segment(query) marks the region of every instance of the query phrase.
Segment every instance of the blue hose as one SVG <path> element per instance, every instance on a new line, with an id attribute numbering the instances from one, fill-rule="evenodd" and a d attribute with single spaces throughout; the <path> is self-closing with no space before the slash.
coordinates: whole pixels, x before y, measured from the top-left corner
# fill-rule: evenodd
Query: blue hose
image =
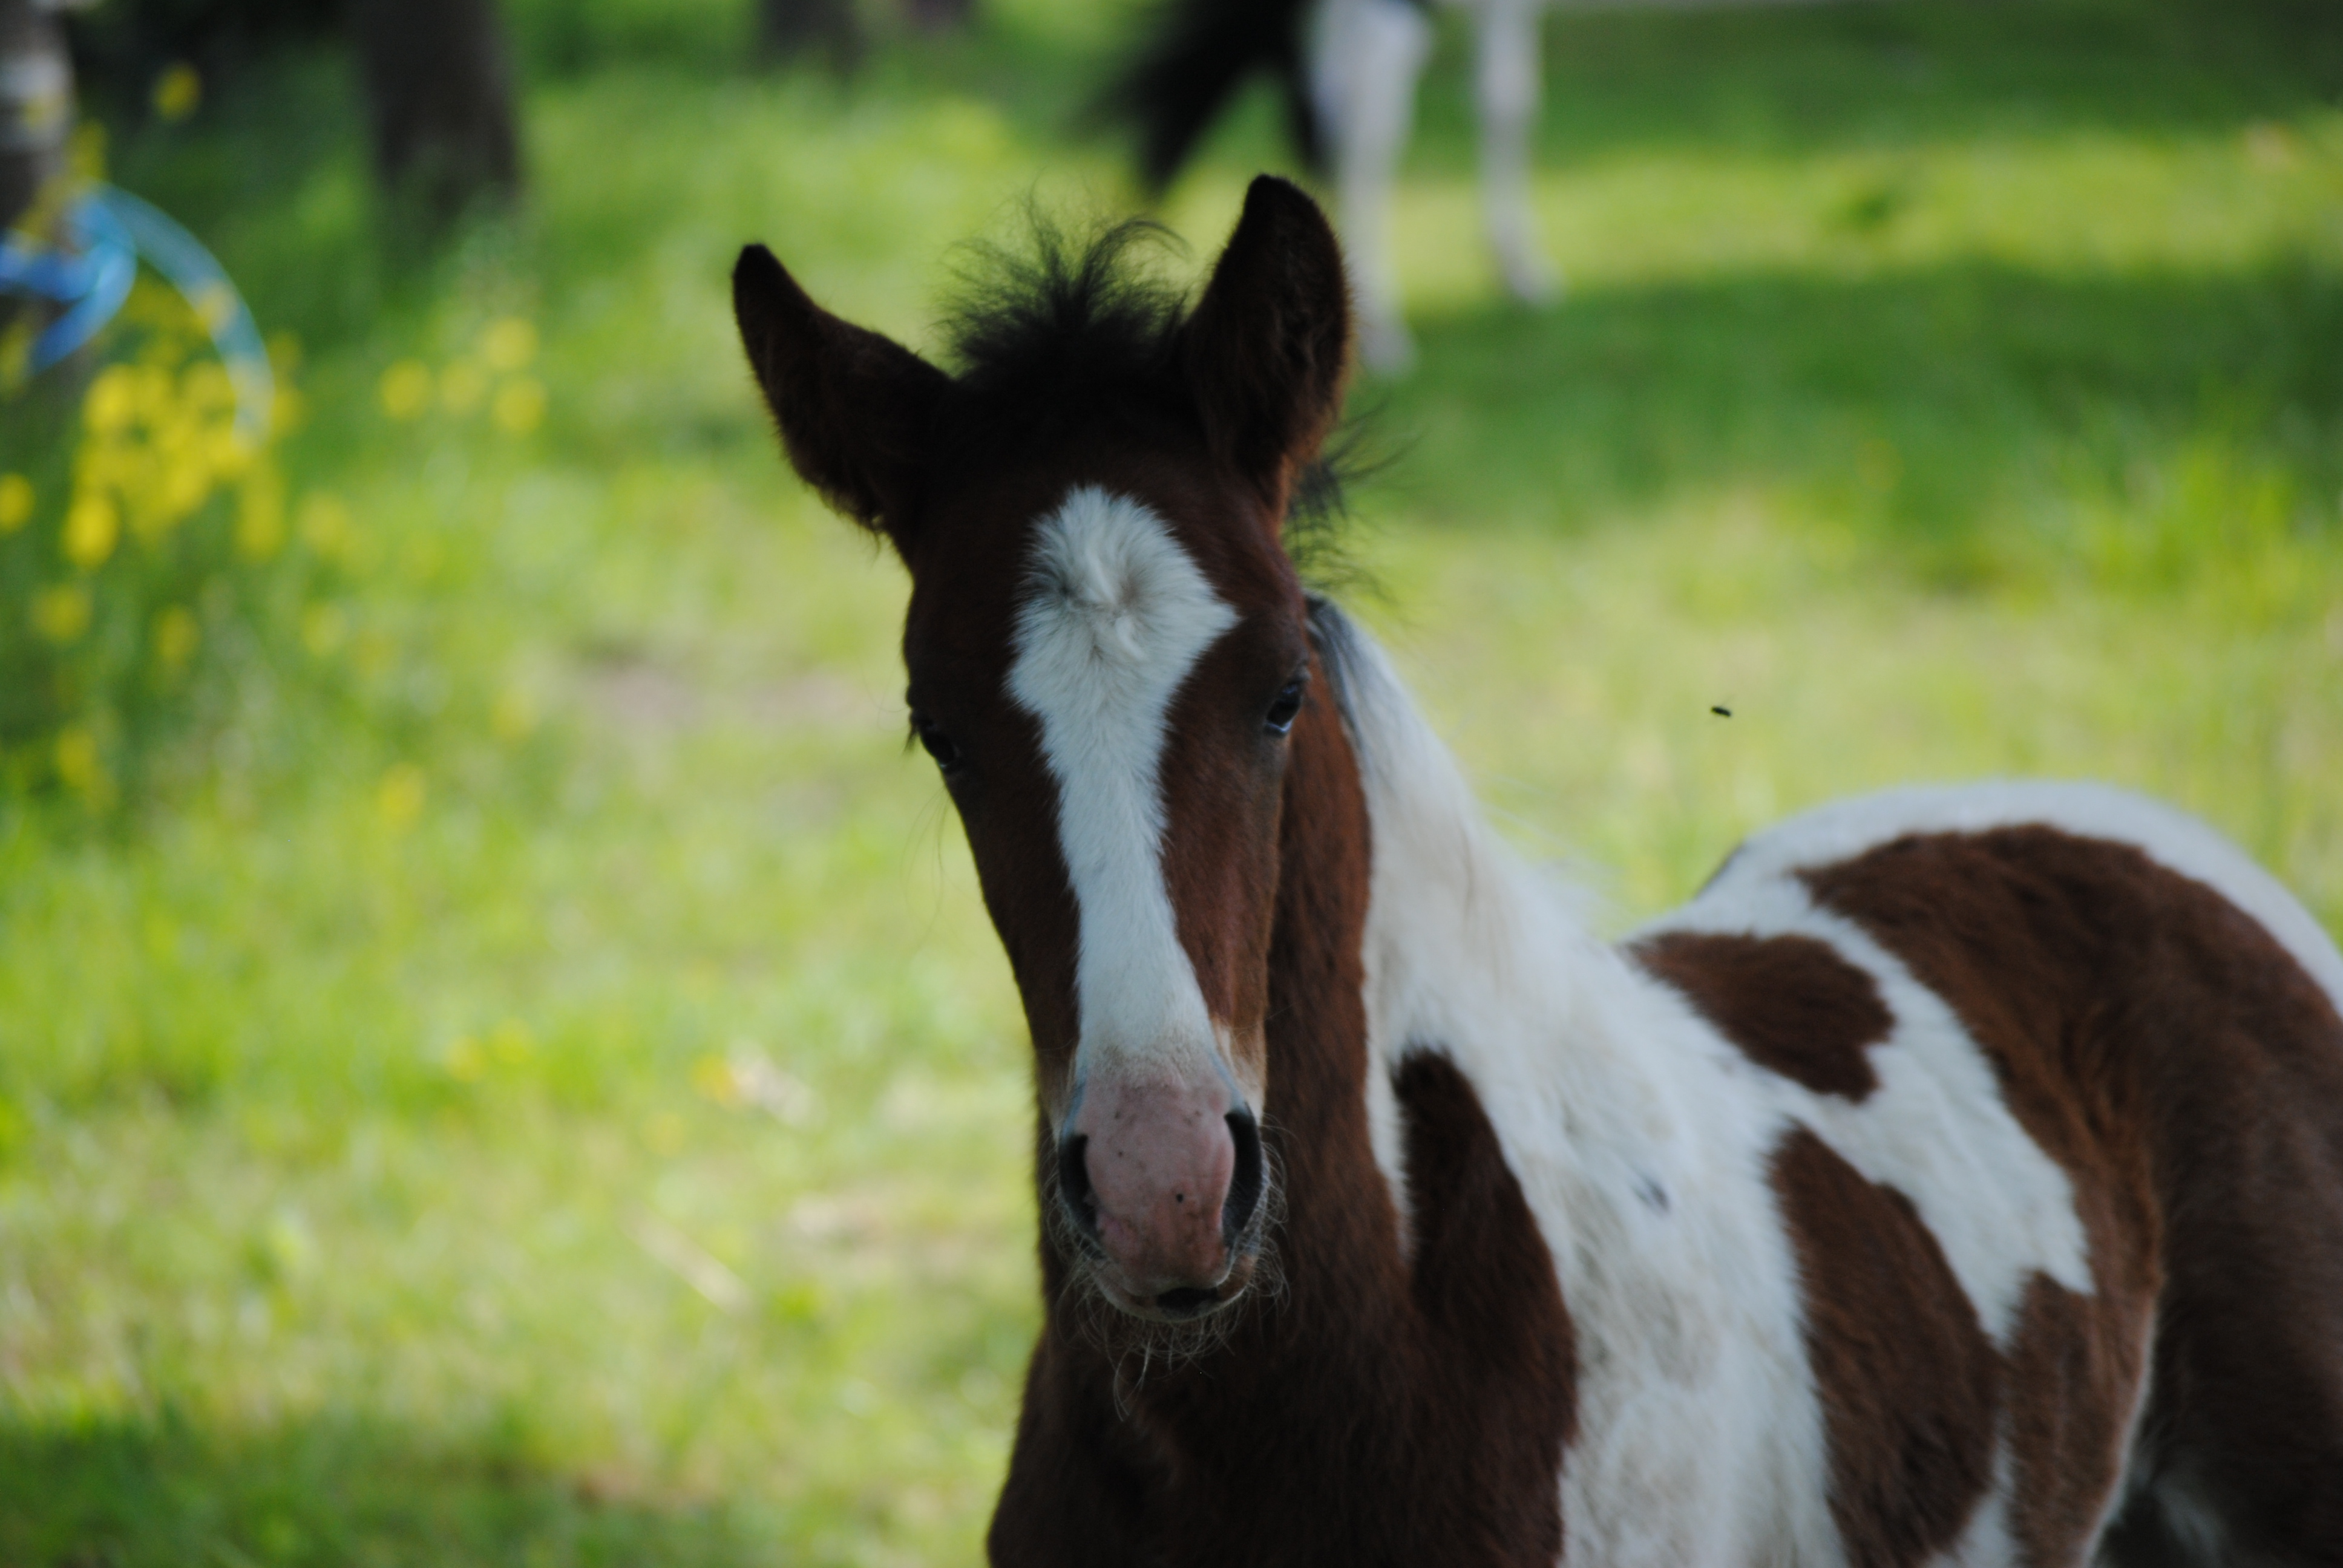
<path id="1" fill-rule="evenodd" d="M 226 368 L 236 397 L 236 429 L 248 443 L 257 446 L 270 430 L 275 395 L 273 372 L 252 315 L 216 258 L 183 227 L 147 202 L 102 183 L 94 186 L 65 213 L 63 226 L 71 249 L 55 250 L 33 245 L 14 232 L 0 237 L 0 289 L 69 306 L 31 345 L 30 367 L 44 371 L 85 345 L 118 311 L 130 292 L 142 256 L 176 286 L 203 323 Z"/>

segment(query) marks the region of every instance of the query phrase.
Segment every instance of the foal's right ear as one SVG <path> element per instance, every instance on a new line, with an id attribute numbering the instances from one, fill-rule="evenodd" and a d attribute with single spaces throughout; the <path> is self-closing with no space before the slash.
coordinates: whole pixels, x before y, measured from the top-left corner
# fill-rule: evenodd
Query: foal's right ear
<path id="1" fill-rule="evenodd" d="M 888 338 L 832 316 L 816 305 L 765 246 L 746 246 L 732 274 L 735 312 L 747 356 L 778 425 L 788 457 L 800 476 L 838 510 L 905 548 L 906 514 L 916 491 L 935 410 L 950 381 L 945 374 Z"/>

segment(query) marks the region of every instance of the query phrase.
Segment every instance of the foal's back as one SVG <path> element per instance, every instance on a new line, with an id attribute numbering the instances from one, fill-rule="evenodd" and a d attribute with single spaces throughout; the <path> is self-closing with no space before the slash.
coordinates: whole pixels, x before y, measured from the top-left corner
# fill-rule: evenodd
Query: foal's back
<path id="1" fill-rule="evenodd" d="M 1825 1439 L 1829 1510 L 1852 1562 L 2072 1562 L 2097 1540 L 2104 1560 L 2125 1563 L 2343 1561 L 2343 959 L 2302 907 L 2242 855 L 2193 819 L 2134 797 L 2087 786 L 1999 785 L 1874 796 L 1799 818 L 1746 844 L 1693 903 L 1639 935 L 1629 952 L 1732 1046 L 1791 1119 L 1769 1171 L 1798 1273 L 1805 1349 Z"/>

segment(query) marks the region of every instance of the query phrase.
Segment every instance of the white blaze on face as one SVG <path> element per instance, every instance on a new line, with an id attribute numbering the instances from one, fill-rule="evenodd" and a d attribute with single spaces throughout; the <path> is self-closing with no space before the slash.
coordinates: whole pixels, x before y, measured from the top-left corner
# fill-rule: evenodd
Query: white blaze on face
<path id="1" fill-rule="evenodd" d="M 1237 619 L 1156 513 L 1134 500 L 1085 486 L 1074 490 L 1038 527 L 1008 683 L 1011 697 L 1040 721 L 1045 759 L 1058 788 L 1061 845 L 1079 912 L 1077 1081 L 1100 1068 L 1199 1085 L 1227 1074 L 1198 981 L 1180 939 L 1161 866 L 1166 819 L 1158 777 L 1171 702 L 1201 657 Z"/>

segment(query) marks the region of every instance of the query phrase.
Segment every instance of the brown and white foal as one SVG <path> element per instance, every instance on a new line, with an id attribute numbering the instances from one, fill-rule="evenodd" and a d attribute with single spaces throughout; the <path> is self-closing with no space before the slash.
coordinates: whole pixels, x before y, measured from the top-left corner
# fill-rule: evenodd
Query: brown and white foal
<path id="1" fill-rule="evenodd" d="M 820 310 L 761 246 L 744 252 L 734 282 L 744 343 L 798 471 L 840 508 L 892 542 L 912 577 L 905 639 L 911 729 L 943 769 L 1024 1001 L 1035 1052 L 1045 1323 L 990 1546 L 1001 1563 L 2253 1564 L 2343 1563 L 2343 959 L 2298 902 L 2206 827 L 2146 800 L 2088 786 L 1997 785 L 1879 795 L 1809 813 L 1744 845 L 1694 902 L 1618 948 L 1598 942 L 1483 824 L 1456 769 L 1364 635 L 1302 586 L 1280 538 L 1293 488 L 1337 414 L 1350 333 L 1340 253 L 1307 197 L 1264 177 L 1192 310 L 1124 266 L 1128 229 L 1084 251 L 1051 246 L 962 314 L 955 375 Z"/>

